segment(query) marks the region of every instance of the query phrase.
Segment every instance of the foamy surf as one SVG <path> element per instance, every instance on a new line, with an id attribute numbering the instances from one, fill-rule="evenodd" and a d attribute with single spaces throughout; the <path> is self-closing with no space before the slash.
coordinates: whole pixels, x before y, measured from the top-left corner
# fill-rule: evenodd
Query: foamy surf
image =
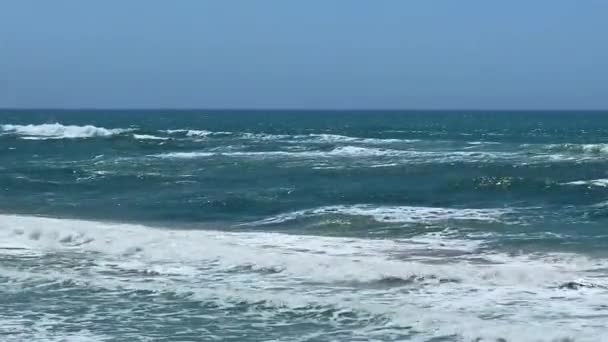
<path id="1" fill-rule="evenodd" d="M 160 137 L 152 135 L 142 134 L 135 134 L 132 136 L 136 139 L 141 140 L 167 140 L 170 138 L 164 137 Z"/>
<path id="2" fill-rule="evenodd" d="M 279 150 L 267 151 L 223 151 L 219 150 L 211 151 L 169 152 L 149 156 L 151 157 L 166 159 L 194 159 L 212 157 L 242 158 L 257 159 L 283 159 L 306 160 L 329 160 L 334 163 L 348 159 L 359 162 L 358 158 L 381 159 L 395 161 L 402 164 L 413 163 L 421 164 L 434 163 L 474 163 L 492 161 L 501 161 L 516 160 L 519 155 L 506 152 L 487 152 L 453 151 L 442 152 L 392 149 L 384 148 L 346 145 L 337 147 L 327 151 L 316 150 L 294 151 Z"/>
<path id="3" fill-rule="evenodd" d="M 96 302 L 79 321 L 79 326 L 92 338 L 118 332 L 126 337 L 147 336 L 147 330 L 158 325 L 170 330 L 176 321 L 167 320 L 168 315 L 177 319 L 200 317 L 200 324 L 184 336 L 212 339 L 241 319 L 260 323 L 259 328 L 239 325 L 239 333 L 253 336 L 298 339 L 283 330 L 270 328 L 277 324 L 287 327 L 309 324 L 312 330 L 299 331 L 301 335 L 322 331 L 340 339 L 406 339 L 419 340 L 440 339 L 457 340 L 494 339 L 546 341 L 570 337 L 580 341 L 595 341 L 596 337 L 608 333 L 608 325 L 598 309 L 608 304 L 605 278 L 608 261 L 569 254 L 524 255 L 516 256 L 478 251 L 474 246 L 461 246 L 466 253 L 451 257 L 439 253 L 451 237 L 437 233 L 401 240 L 336 238 L 265 233 L 233 233 L 198 230 L 180 230 L 134 225 L 7 215 L 0 215 L 0 281 L 5 282 L 0 294 L 8 300 L 20 292 L 27 292 L 31 297 L 43 292 L 47 300 L 24 306 L 7 306 L 0 315 L 0 322 L 20 314 L 23 318 L 21 336 L 45 336 L 49 331 L 29 329 L 35 320 L 23 314 L 27 310 L 50 311 L 51 299 L 63 300 L 68 307 Z M 42 316 L 57 331 L 66 333 L 70 326 L 68 317 L 59 312 Z M 142 307 L 147 310 L 146 320 L 135 326 L 127 324 Z M 582 285 L 575 290 L 561 286 L 572 282 Z M 415 254 L 430 249 L 438 253 Z M 161 311 L 150 310 L 159 302 Z M 98 324 L 100 320 L 109 321 L 112 325 Z"/>
<path id="4" fill-rule="evenodd" d="M 604 187 L 608 187 L 608 179 L 594 179 L 590 180 L 583 180 L 573 181 L 565 183 L 563 184 L 570 185 L 583 186 Z"/>
<path id="5" fill-rule="evenodd" d="M 337 206 L 329 206 L 291 212 L 279 215 L 249 224 L 257 225 L 278 224 L 303 218 L 327 215 L 344 215 L 369 217 L 378 222 L 405 223 L 423 223 L 453 220 L 463 220 L 476 221 L 497 222 L 504 215 L 514 211 L 511 209 L 502 209 L 498 208 L 488 209 L 468 209 L 432 207 L 400 206 L 382 206 L 361 204 L 347 206 L 343 205 Z"/>
<path id="6" fill-rule="evenodd" d="M 182 134 L 188 137 L 226 136 L 232 136 L 237 139 L 243 139 L 260 142 L 270 142 L 275 141 L 277 142 L 319 144 L 352 144 L 352 143 L 372 145 L 409 144 L 420 142 L 422 141 L 418 139 L 377 138 L 373 138 L 357 137 L 326 133 L 324 134 L 275 134 L 264 133 L 212 131 L 196 129 L 173 129 L 161 131 L 173 135 Z"/>
<path id="7" fill-rule="evenodd" d="M 9 124 L 1 125 L 0 127 L 3 131 L 23 136 L 30 139 L 69 139 L 82 138 L 107 137 L 131 131 L 133 129 L 121 129 L 123 128 L 110 129 L 88 125 L 81 126 L 73 125 L 64 125 L 57 123 L 52 124 L 45 124 L 35 125 L 31 124 L 27 125 L 17 125 Z"/>
<path id="8" fill-rule="evenodd" d="M 435 113 L 427 115 L 407 113 L 274 113 L 256 112 L 197 115 L 191 111 L 91 113 L 44 111 L 1 112 L 1 124 L 22 124 L 0 128 L 0 200 L 3 214 L 0 220 L 0 341 L 210 340 L 257 341 L 509 341 L 596 341 L 607 335 L 608 276 L 606 180 L 606 116 L 557 113 Z M 64 124 L 58 130 L 35 124 L 46 121 Z M 26 214 L 83 218 L 79 220 L 35 217 Z M 98 131 L 131 128 L 130 132 Z M 64 136 L 88 136 L 77 140 Z"/>
<path id="9" fill-rule="evenodd" d="M 221 131 L 217 132 L 213 131 L 198 129 L 171 129 L 169 130 L 163 130 L 159 131 L 170 135 L 179 135 L 184 136 L 190 138 L 202 138 L 215 136 L 218 137 L 234 135 L 232 132 L 227 132 Z"/>

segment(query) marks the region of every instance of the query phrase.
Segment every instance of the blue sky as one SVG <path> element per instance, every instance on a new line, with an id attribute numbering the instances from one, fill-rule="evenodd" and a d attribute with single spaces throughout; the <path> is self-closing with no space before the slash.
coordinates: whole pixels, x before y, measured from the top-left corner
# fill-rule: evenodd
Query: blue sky
<path id="1" fill-rule="evenodd" d="M 608 0 L 518 0 L 502 1 L 480 0 L 241 0 L 109 0 L 97 1 L 67 0 L 40 1 L 30 0 L 0 0 L 0 107 L 191 108 L 384 108 L 431 109 L 455 108 L 536 109 L 608 109 Z"/>

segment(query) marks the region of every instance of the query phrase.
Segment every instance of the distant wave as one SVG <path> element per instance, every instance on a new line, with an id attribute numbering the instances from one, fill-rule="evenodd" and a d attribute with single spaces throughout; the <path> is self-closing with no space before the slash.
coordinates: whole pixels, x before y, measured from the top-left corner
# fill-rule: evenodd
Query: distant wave
<path id="1" fill-rule="evenodd" d="M 596 179 L 592 180 L 581 180 L 564 183 L 566 185 L 582 185 L 600 187 L 608 187 L 608 179 Z"/>
<path id="2" fill-rule="evenodd" d="M 202 137 L 222 135 L 231 135 L 234 133 L 228 132 L 217 132 L 205 130 L 187 129 L 172 129 L 168 130 L 164 130 L 160 131 L 171 135 L 175 135 L 180 134 L 187 137 Z"/>
<path id="3" fill-rule="evenodd" d="M 470 141 L 466 143 L 469 145 L 497 145 L 502 144 L 498 142 L 488 141 Z"/>
<path id="4" fill-rule="evenodd" d="M 421 140 L 415 139 L 394 139 L 372 138 L 368 138 L 354 137 L 335 134 L 299 134 L 295 135 L 281 134 L 251 133 L 243 133 L 241 137 L 248 139 L 264 141 L 275 140 L 291 140 L 296 142 L 313 143 L 330 143 L 334 144 L 343 143 L 379 144 L 411 143 L 418 142 Z"/>
<path id="5" fill-rule="evenodd" d="M 216 155 L 216 153 L 208 152 L 172 152 L 170 153 L 164 153 L 155 155 L 151 155 L 151 157 L 163 158 L 172 159 L 190 159 L 206 157 L 210 157 Z"/>
<path id="6" fill-rule="evenodd" d="M 210 135 L 215 133 L 210 131 L 204 130 L 198 130 L 178 129 L 174 129 L 172 130 L 166 130 L 162 131 L 165 132 L 169 134 L 184 134 L 191 137 L 194 136 L 205 136 Z"/>
<path id="7" fill-rule="evenodd" d="M 139 134 L 135 134 L 132 136 L 136 139 L 141 140 L 168 140 L 168 138 L 164 137 L 160 137 L 151 135 Z"/>
<path id="8" fill-rule="evenodd" d="M 311 150 L 303 151 L 245 151 L 215 152 L 203 151 L 181 152 L 173 152 L 151 155 L 151 157 L 171 159 L 190 159 L 210 157 L 215 156 L 234 157 L 257 158 L 280 158 L 303 159 L 351 158 L 380 158 L 403 159 L 409 162 L 423 163 L 432 162 L 477 162 L 487 160 L 504 159 L 517 157 L 514 153 L 498 152 L 449 151 L 424 151 L 402 150 L 372 147 L 354 146 L 348 145 L 346 146 L 340 146 L 328 151 Z"/>
<path id="9" fill-rule="evenodd" d="M 512 211 L 505 209 L 465 209 L 430 207 L 402 206 L 379 206 L 363 204 L 361 205 L 345 205 L 329 206 L 306 210 L 296 211 L 276 216 L 252 223 L 251 225 L 261 225 L 276 224 L 296 220 L 301 218 L 335 214 L 370 217 L 376 221 L 381 222 L 406 223 L 423 223 L 448 220 L 468 220 L 494 222 L 498 221 L 500 217 Z"/>
<path id="10" fill-rule="evenodd" d="M 565 143 L 561 144 L 549 144 L 545 145 L 533 144 L 526 144 L 522 145 L 523 148 L 528 149 L 533 151 L 536 150 L 544 151 L 569 153 L 590 154 L 608 154 L 608 143 L 586 144 Z"/>
<path id="11" fill-rule="evenodd" d="M 82 138 L 107 137 L 131 131 L 133 129 L 110 129 L 88 125 L 83 126 L 69 125 L 64 125 L 57 123 L 52 124 L 45 124 L 35 125 L 31 124 L 27 125 L 17 125 L 9 124 L 1 125 L 0 127 L 3 131 L 23 136 L 30 139 L 67 139 Z"/>
<path id="12" fill-rule="evenodd" d="M 350 143 L 373 144 L 384 144 L 407 143 L 412 143 L 422 141 L 417 139 L 395 139 L 354 137 L 335 134 L 280 134 L 262 133 L 240 132 L 233 132 L 215 131 L 191 129 L 172 129 L 160 131 L 168 134 L 175 135 L 180 134 L 189 137 L 200 137 L 217 136 L 232 135 L 238 138 L 256 141 L 289 141 L 309 143 Z"/>
<path id="13" fill-rule="evenodd" d="M 153 155 L 153 157 L 164 158 L 178 158 L 187 159 L 216 156 L 241 157 L 275 157 L 310 158 L 360 156 L 360 157 L 369 156 L 383 156 L 398 155 L 405 151 L 369 148 L 350 146 L 342 146 L 329 151 L 303 151 L 299 152 L 279 151 L 258 151 L 218 152 L 204 152 L 200 151 L 190 152 L 175 152 Z"/>
<path id="14" fill-rule="evenodd" d="M 311 134 L 309 135 L 300 137 L 305 137 L 312 138 L 318 142 L 335 143 L 355 143 L 378 144 L 405 143 L 411 143 L 418 142 L 421 140 L 415 139 L 395 139 L 373 138 L 367 138 L 353 137 L 341 135 L 331 134 Z"/>
<path id="15" fill-rule="evenodd" d="M 252 140 L 265 141 L 274 140 L 278 140 L 293 139 L 296 137 L 292 135 L 282 134 L 278 134 L 256 133 L 240 133 L 240 137 L 245 139 Z"/>

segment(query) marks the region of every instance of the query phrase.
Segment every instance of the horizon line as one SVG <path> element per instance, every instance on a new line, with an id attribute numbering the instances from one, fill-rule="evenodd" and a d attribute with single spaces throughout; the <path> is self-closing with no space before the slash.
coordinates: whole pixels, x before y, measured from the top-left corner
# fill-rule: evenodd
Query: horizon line
<path id="1" fill-rule="evenodd" d="M 164 110 L 169 111 L 248 111 L 252 112 L 265 111 L 271 111 L 276 112 L 280 111 L 303 112 L 345 112 L 349 111 L 360 112 L 372 112 L 376 111 L 391 112 L 433 112 L 446 111 L 450 112 L 467 111 L 478 112 L 482 111 L 501 112 L 541 112 L 545 111 L 560 112 L 572 112 L 576 111 L 583 112 L 608 112 L 608 108 L 600 109 L 554 109 L 548 108 L 536 109 L 514 108 L 501 109 L 491 108 L 260 108 L 229 107 L 219 108 L 198 108 L 194 107 L 190 108 L 184 107 L 183 108 L 175 107 L 79 107 L 0 107 L 0 111 L 31 111 L 35 110 L 74 111 L 160 111 Z"/>

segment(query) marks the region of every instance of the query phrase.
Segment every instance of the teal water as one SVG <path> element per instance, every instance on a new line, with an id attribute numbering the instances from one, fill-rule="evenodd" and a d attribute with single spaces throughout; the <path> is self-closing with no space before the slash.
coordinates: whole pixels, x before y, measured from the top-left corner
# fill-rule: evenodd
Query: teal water
<path id="1" fill-rule="evenodd" d="M 0 110 L 0 305 L 0 341 L 503 341 L 602 341 L 608 339 L 608 112 L 433 112 L 181 111 L 18 111 Z"/>

